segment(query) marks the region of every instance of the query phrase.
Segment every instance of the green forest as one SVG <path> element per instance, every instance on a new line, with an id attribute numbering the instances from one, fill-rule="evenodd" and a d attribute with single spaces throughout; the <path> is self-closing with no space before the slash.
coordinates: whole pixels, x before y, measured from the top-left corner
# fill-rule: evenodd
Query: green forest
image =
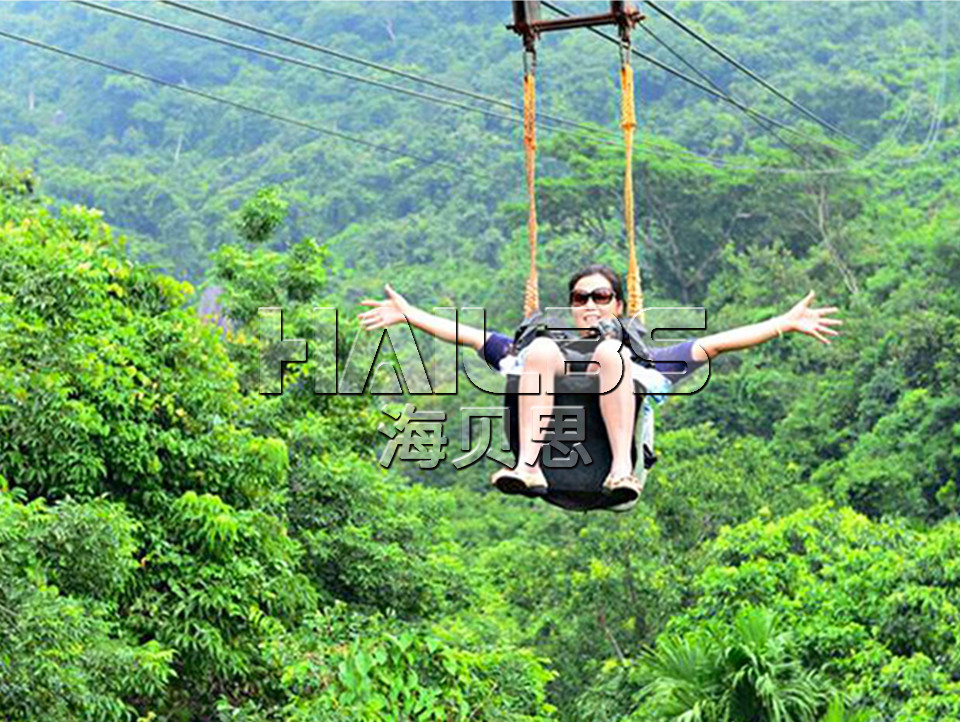
<path id="1" fill-rule="evenodd" d="M 362 298 L 381 298 L 388 283 L 420 308 L 485 308 L 487 328 L 511 335 L 521 319 L 528 259 L 522 104 L 523 51 L 506 2 L 319 2 L 205 2 L 202 9 L 248 24 L 232 25 L 178 3 L 11 2 L 0 5 L 0 718 L 6 722 L 221 722 L 431 720 L 522 722 L 957 722 L 960 712 L 960 4 L 928 2 L 658 2 L 694 36 L 645 3 L 632 46 L 682 72 L 683 79 L 636 56 L 637 146 L 632 160 L 638 249 L 647 307 L 703 307 L 710 332 L 751 324 L 786 311 L 811 290 L 843 319 L 842 334 L 827 346 L 797 333 L 716 360 L 698 393 L 672 396 L 657 408 L 656 462 L 637 507 L 627 514 L 573 513 L 492 488 L 493 458 L 458 469 L 461 408 L 500 405 L 461 376 L 457 394 L 314 394 L 324 369 L 317 307 L 338 309 L 335 351 L 342 362 L 357 337 Z M 537 56 L 539 267 L 542 304 L 565 305 L 569 275 L 593 261 L 626 271 L 618 48 L 583 28 L 543 35 Z M 447 414 L 445 457 L 432 469 L 410 462 L 380 463 L 395 412 L 406 403 Z M 285 366 L 282 394 L 261 394 L 259 308 L 283 308 L 284 337 L 310 339 L 309 361 Z M 704 38 L 768 84 L 762 85 L 694 37 Z M 607 3 L 564 2 L 572 13 L 604 12 Z M 427 358 L 450 351 L 413 332 Z M 470 348 L 460 348 L 461 361 L 483 365 Z"/>

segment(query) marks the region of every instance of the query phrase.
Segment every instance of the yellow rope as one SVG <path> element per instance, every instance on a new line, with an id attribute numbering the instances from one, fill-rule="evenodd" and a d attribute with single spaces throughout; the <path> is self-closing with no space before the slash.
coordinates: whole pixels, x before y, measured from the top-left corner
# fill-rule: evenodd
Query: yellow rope
<path id="1" fill-rule="evenodd" d="M 632 169 L 634 134 L 637 124 L 635 111 L 633 70 L 629 63 L 624 63 L 621 68 L 621 124 L 624 134 L 625 151 L 624 202 L 624 213 L 629 255 L 627 276 L 628 314 L 631 318 L 639 313 L 640 321 L 644 322 L 644 303 L 641 276 L 636 254 L 634 200 Z M 539 310 L 538 278 L 536 261 L 538 233 L 535 187 L 536 138 L 535 115 L 535 75 L 528 71 L 524 76 L 524 143 L 527 191 L 529 200 L 528 225 L 529 258 L 530 264 L 524 299 L 524 315 L 527 319 Z"/>
<path id="2" fill-rule="evenodd" d="M 628 302 L 628 314 L 631 318 L 639 313 L 641 323 L 645 321 L 644 304 L 640 271 L 636 256 L 634 202 L 632 167 L 634 132 L 637 126 L 634 97 L 634 82 L 632 66 L 625 62 L 621 68 L 621 126 L 623 130 L 626 156 L 625 163 L 624 192 L 624 213 L 629 255 L 627 278 Z"/>
<path id="3" fill-rule="evenodd" d="M 536 258 L 538 228 L 537 223 L 535 189 L 536 131 L 535 122 L 535 76 L 531 71 L 524 75 L 524 142 L 527 190 L 529 199 L 528 232 L 530 263 L 529 275 L 526 284 L 524 303 L 524 317 L 529 319 L 539 308 L 538 282 Z"/>

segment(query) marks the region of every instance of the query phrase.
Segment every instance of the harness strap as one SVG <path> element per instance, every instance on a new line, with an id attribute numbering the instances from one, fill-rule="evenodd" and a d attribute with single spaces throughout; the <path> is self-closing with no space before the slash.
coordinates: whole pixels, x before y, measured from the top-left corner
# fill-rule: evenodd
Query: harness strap
<path id="1" fill-rule="evenodd" d="M 559 328 L 540 312 L 536 312 L 531 316 L 526 318 L 516 331 L 510 353 L 518 354 L 540 337 L 546 337 L 555 341 L 566 360 L 578 362 L 590 361 L 595 351 L 595 345 L 605 338 L 619 338 L 630 351 L 632 360 L 642 366 L 653 368 L 652 355 L 646 343 L 646 330 L 641 326 L 625 318 L 603 323 L 595 331 L 595 335 L 591 337 L 583 337 L 578 331 L 568 328 Z"/>

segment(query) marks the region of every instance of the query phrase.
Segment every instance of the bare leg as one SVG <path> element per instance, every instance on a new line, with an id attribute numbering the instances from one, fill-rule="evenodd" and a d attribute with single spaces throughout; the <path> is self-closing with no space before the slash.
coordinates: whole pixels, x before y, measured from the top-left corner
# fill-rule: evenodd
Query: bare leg
<path id="1" fill-rule="evenodd" d="M 532 342 L 525 358 L 524 371 L 532 373 L 521 376 L 518 396 L 520 445 L 518 463 L 518 469 L 542 475 L 539 458 L 543 444 L 533 440 L 540 437 L 541 415 L 552 411 L 554 402 L 555 377 L 564 374 L 565 368 L 563 356 L 555 342 L 549 339 L 541 337 Z M 537 389 L 538 375 L 540 387 L 539 393 L 534 393 Z"/>
<path id="2" fill-rule="evenodd" d="M 631 475 L 633 471 L 631 452 L 635 421 L 635 405 L 636 401 L 633 389 L 630 354 L 626 346 L 618 350 L 619 342 L 609 340 L 601 343 L 594 354 L 593 359 L 599 364 L 600 396 L 599 402 L 612 452 L 612 458 L 610 474 L 615 477 Z"/>

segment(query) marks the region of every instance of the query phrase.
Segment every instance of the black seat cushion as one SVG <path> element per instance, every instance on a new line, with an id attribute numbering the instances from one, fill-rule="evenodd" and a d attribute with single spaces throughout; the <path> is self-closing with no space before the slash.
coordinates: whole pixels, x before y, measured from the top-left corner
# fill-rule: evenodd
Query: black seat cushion
<path id="1" fill-rule="evenodd" d="M 609 495 L 603 495 L 602 486 L 609 472 L 612 459 L 611 449 L 599 405 L 599 377 L 573 374 L 557 377 L 554 400 L 555 407 L 571 407 L 582 408 L 584 413 L 584 438 L 582 443 L 591 461 L 586 464 L 583 456 L 578 456 L 575 466 L 567 468 L 546 465 L 545 458 L 541 456 L 541 467 L 550 487 L 546 496 L 542 497 L 547 502 L 566 509 L 583 511 L 607 508 L 621 504 L 635 496 L 625 489 Z M 513 375 L 507 377 L 504 405 L 508 410 L 505 419 L 506 432 L 514 456 L 519 453 L 519 407 L 518 402 L 519 376 Z M 634 385 L 636 393 L 635 422 L 643 402 L 644 387 L 635 380 Z M 632 440 L 631 452 L 634 468 L 638 459 L 636 445 Z M 544 434 L 544 440 L 553 441 L 557 431 L 552 428 Z M 565 456 L 558 451 L 553 451 L 554 458 Z M 564 443 L 568 449 L 571 443 Z M 546 444 L 543 453 L 547 454 Z"/>

